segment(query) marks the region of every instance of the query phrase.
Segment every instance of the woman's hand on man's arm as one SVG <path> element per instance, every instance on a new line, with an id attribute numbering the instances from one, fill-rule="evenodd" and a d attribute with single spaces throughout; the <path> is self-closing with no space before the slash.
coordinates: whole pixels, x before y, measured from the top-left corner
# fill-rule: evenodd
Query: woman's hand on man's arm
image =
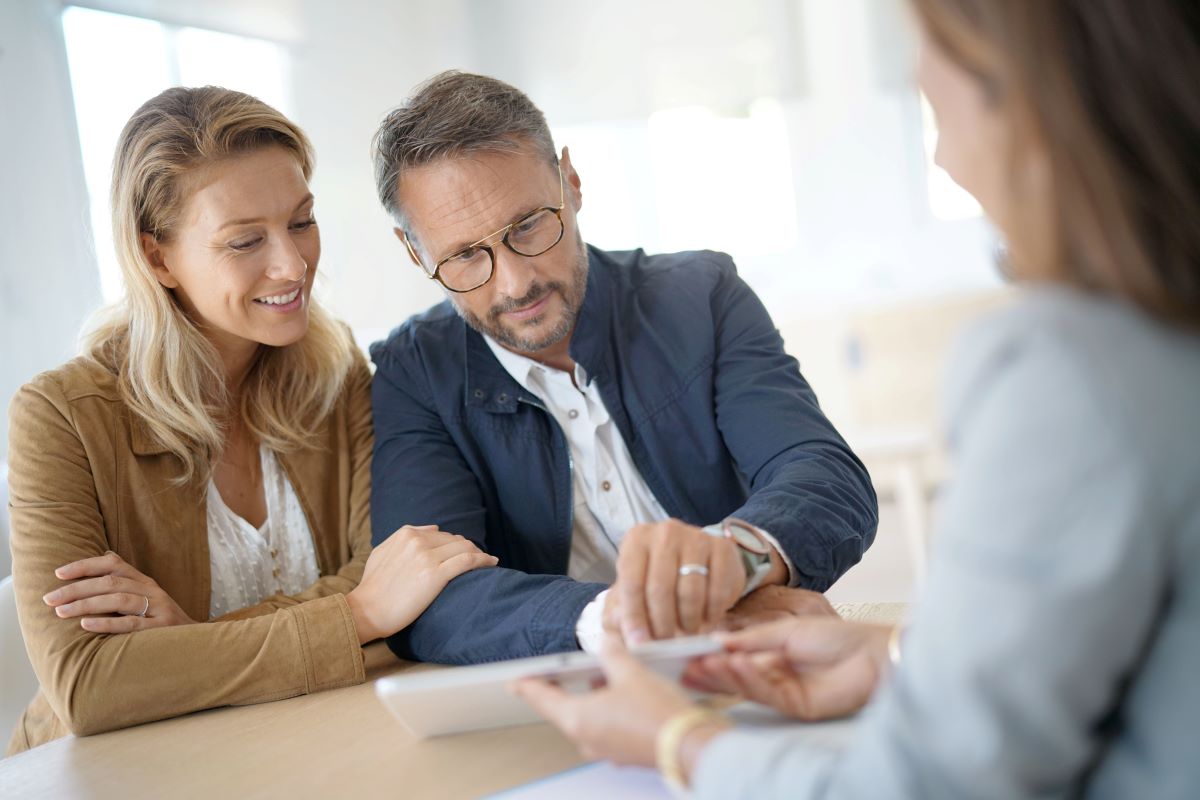
<path id="1" fill-rule="evenodd" d="M 407 627 L 423 612 L 452 579 L 470 570 L 495 566 L 499 559 L 482 551 L 470 540 L 458 535 L 438 530 L 437 526 L 406 526 L 395 532 L 373 549 L 366 563 L 362 580 L 346 597 L 362 644 L 391 635 Z"/>

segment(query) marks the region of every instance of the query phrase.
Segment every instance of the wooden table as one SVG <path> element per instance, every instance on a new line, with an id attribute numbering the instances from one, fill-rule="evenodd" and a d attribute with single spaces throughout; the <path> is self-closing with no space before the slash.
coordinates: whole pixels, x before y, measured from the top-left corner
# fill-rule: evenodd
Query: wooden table
<path id="1" fill-rule="evenodd" d="M 67 737 L 0 761 L 0 797 L 9 798 L 310 798 L 477 798 L 576 766 L 583 761 L 572 745 L 548 725 L 541 724 L 420 741 L 409 735 L 374 696 L 374 680 L 397 672 L 430 667 L 397 661 L 379 642 L 366 648 L 368 682 L 362 685 L 258 705 L 216 709 L 91 737 Z M 894 623 L 904 613 L 902 604 L 837 607 L 848 618 Z"/>

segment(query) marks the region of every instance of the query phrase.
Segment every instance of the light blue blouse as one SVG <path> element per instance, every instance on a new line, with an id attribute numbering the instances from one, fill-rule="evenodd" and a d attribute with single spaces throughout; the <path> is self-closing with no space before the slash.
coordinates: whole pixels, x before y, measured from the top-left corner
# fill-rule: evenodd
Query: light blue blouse
<path id="1" fill-rule="evenodd" d="M 1123 304 L 1063 289 L 1035 289 L 967 335 L 952 363 L 946 409 L 955 469 L 934 537 L 929 576 L 920 592 L 904 642 L 902 665 L 864 711 L 853 741 L 842 749 L 823 748 L 790 732 L 739 730 L 720 736 L 705 750 L 693 781 L 700 798 L 1061 798 L 1200 798 L 1200 414 L 1200 336 L 1169 329 Z"/>

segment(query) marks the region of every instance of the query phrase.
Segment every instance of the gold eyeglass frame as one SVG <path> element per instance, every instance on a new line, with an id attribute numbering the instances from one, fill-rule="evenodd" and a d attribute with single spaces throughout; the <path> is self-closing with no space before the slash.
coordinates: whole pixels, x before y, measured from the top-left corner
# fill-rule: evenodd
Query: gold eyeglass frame
<path id="1" fill-rule="evenodd" d="M 530 258 L 542 255 L 560 243 L 565 233 L 565 225 L 561 215 L 565 207 L 565 186 L 559 161 L 557 168 L 560 185 L 560 203 L 559 207 L 545 206 L 532 210 L 513 222 L 471 244 L 456 251 L 437 262 L 432 273 L 425 268 L 416 252 L 408 235 L 404 236 L 405 245 L 412 260 L 429 279 L 437 280 L 446 290 L 457 293 L 467 293 L 486 285 L 494 276 L 496 264 L 495 245 L 484 244 L 500 235 L 499 243 L 503 244 L 512 252 L 523 257 Z M 553 243 L 536 253 L 525 253 L 518 250 L 508 241 L 513 228 L 534 216 L 545 211 L 553 212 L 559 222 L 560 230 L 558 236 Z M 449 286 L 441 276 L 441 269 L 443 265 L 468 250 L 477 248 L 487 253 L 490 259 L 491 267 L 487 277 L 475 286 L 465 289 L 457 289 Z"/>

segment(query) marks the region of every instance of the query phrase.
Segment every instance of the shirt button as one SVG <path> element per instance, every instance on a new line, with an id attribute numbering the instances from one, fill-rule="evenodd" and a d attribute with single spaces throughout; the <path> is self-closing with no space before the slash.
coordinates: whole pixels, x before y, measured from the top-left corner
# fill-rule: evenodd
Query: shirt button
<path id="1" fill-rule="evenodd" d="M 611 481 L 606 480 L 602 482 L 601 486 L 604 491 L 610 491 L 612 487 Z"/>
<path id="2" fill-rule="evenodd" d="M 271 548 L 270 554 L 273 559 L 277 558 L 278 552 L 278 550 L 273 548 L 272 550 Z"/>
<path id="3" fill-rule="evenodd" d="M 571 419 L 575 419 L 579 416 L 579 412 L 575 409 L 568 410 L 568 417 Z"/>
<path id="4" fill-rule="evenodd" d="M 278 578 L 279 576 L 279 570 L 280 569 L 276 568 L 273 571 L 273 577 Z"/>

